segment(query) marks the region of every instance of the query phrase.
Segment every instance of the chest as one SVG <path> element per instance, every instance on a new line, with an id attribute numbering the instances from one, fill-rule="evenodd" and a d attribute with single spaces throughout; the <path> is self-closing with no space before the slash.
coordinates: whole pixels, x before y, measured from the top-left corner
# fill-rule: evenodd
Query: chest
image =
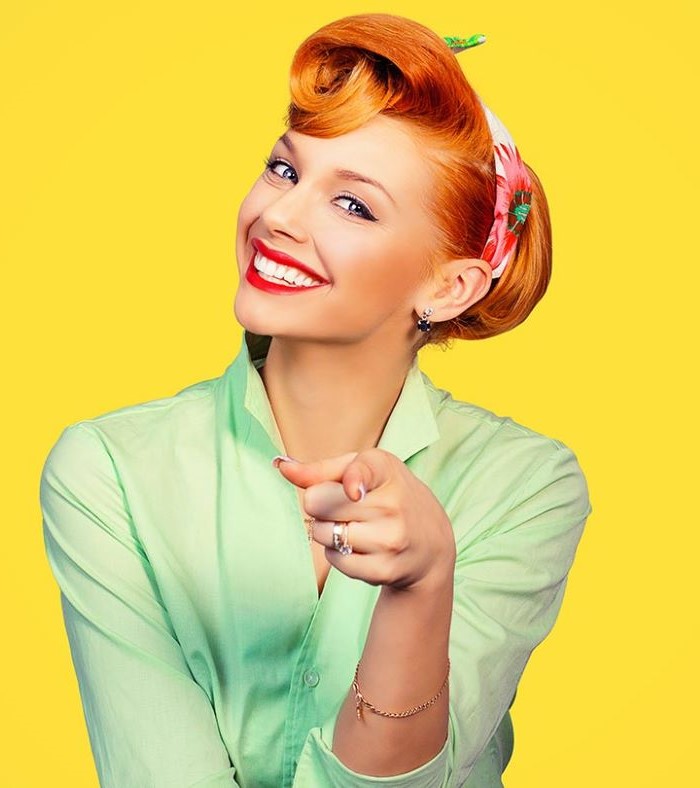
<path id="1" fill-rule="evenodd" d="M 320 598 L 323 591 L 331 565 L 325 557 L 325 547 L 317 542 L 313 542 L 312 547 L 313 560 L 316 575 L 318 594 Z"/>
<path id="2" fill-rule="evenodd" d="M 325 546 L 317 541 L 313 539 L 309 545 L 312 556 L 316 579 L 318 595 L 320 597 L 323 591 L 331 565 L 327 560 L 325 556 Z M 303 518 L 309 516 L 303 507 L 303 492 L 300 490 L 296 490 L 299 504 L 299 510 L 301 514 L 302 523 L 305 529 L 308 526 L 303 522 Z"/>

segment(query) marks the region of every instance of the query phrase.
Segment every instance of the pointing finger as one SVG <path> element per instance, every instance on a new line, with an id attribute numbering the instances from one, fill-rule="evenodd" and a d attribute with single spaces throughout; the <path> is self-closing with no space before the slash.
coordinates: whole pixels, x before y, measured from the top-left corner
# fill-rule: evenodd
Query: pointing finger
<path id="1" fill-rule="evenodd" d="M 305 488 L 326 481 L 342 481 L 345 470 L 353 459 L 357 456 L 357 452 L 350 452 L 338 456 L 311 462 L 294 462 L 286 461 L 278 456 L 274 458 L 273 462 L 286 479 L 299 487 Z"/>
<path id="2" fill-rule="evenodd" d="M 364 500 L 366 493 L 377 489 L 390 480 L 395 471 L 393 465 L 396 458 L 388 452 L 375 447 L 361 452 L 349 463 L 342 478 L 342 482 L 348 496 L 355 501 L 360 501 Z"/>

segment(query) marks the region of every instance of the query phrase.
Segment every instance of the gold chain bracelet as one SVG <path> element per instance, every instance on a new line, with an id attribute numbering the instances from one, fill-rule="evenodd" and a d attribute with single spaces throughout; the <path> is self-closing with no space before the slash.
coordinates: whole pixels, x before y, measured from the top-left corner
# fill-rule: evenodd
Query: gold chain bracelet
<path id="1" fill-rule="evenodd" d="M 450 670 L 450 661 L 448 657 L 448 665 L 446 677 L 440 690 L 435 696 L 428 701 L 407 711 L 395 713 L 396 712 L 388 712 L 377 709 L 375 706 L 365 699 L 360 691 L 358 683 L 358 674 L 361 661 L 357 663 L 353 684 L 356 700 L 356 710 L 358 719 L 362 719 L 362 705 L 369 707 L 375 713 L 382 716 L 394 718 L 401 718 L 410 716 L 427 708 L 435 703 L 445 689 L 448 681 Z"/>

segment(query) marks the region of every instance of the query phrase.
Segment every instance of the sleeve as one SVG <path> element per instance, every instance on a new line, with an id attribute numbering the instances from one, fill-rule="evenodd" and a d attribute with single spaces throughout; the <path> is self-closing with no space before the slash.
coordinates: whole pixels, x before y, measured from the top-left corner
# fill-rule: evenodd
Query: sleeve
<path id="1" fill-rule="evenodd" d="M 235 770 L 220 736 L 214 710 L 206 693 L 192 677 L 160 595 L 150 563 L 139 541 L 112 458 L 98 433 L 80 422 L 65 428 L 45 461 L 40 480 L 40 500 L 46 555 L 60 590 L 61 607 L 90 742 L 101 787 L 147 786 L 157 788 L 217 788 L 236 785 Z"/>
<path id="2" fill-rule="evenodd" d="M 301 753 L 293 788 L 360 788 L 383 784 L 395 788 L 451 788 L 480 784 L 476 774 L 484 765 L 482 757 L 500 761 L 499 778 L 511 753 L 497 759 L 498 744 L 494 737 L 504 720 L 531 652 L 551 631 L 562 604 L 566 581 L 586 521 L 592 510 L 586 481 L 574 453 L 563 445 L 535 468 L 504 507 L 504 513 L 472 539 L 457 544 L 454 603 L 450 637 L 450 703 L 448 735 L 442 750 L 434 758 L 411 772 L 387 777 L 364 776 L 347 768 L 331 750 L 335 717 L 322 726 L 311 729 Z M 459 519 L 467 516 L 465 504 L 450 514 L 456 533 L 461 533 Z"/>
<path id="3" fill-rule="evenodd" d="M 586 480 L 573 452 L 561 444 L 543 461 L 536 466 L 505 508 L 505 513 L 470 542 L 458 547 L 455 575 L 455 598 L 450 645 L 452 664 L 450 718 L 451 756 L 451 779 L 445 786 L 460 785 L 468 778 L 509 708 L 530 655 L 551 631 L 562 605 L 567 579 L 585 523 L 592 510 Z"/>

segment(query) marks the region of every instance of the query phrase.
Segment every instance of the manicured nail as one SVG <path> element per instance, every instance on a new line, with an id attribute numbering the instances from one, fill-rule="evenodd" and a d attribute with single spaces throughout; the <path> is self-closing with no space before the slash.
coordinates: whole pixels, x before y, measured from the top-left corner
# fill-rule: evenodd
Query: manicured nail
<path id="1" fill-rule="evenodd" d="M 274 467 L 278 468 L 281 461 L 286 461 L 298 463 L 299 461 L 291 457 L 284 455 L 278 455 L 273 458 L 272 463 Z"/>
<path id="2" fill-rule="evenodd" d="M 360 493 L 360 502 L 363 501 L 366 495 L 366 490 L 363 482 L 359 482 L 358 488 Z"/>

